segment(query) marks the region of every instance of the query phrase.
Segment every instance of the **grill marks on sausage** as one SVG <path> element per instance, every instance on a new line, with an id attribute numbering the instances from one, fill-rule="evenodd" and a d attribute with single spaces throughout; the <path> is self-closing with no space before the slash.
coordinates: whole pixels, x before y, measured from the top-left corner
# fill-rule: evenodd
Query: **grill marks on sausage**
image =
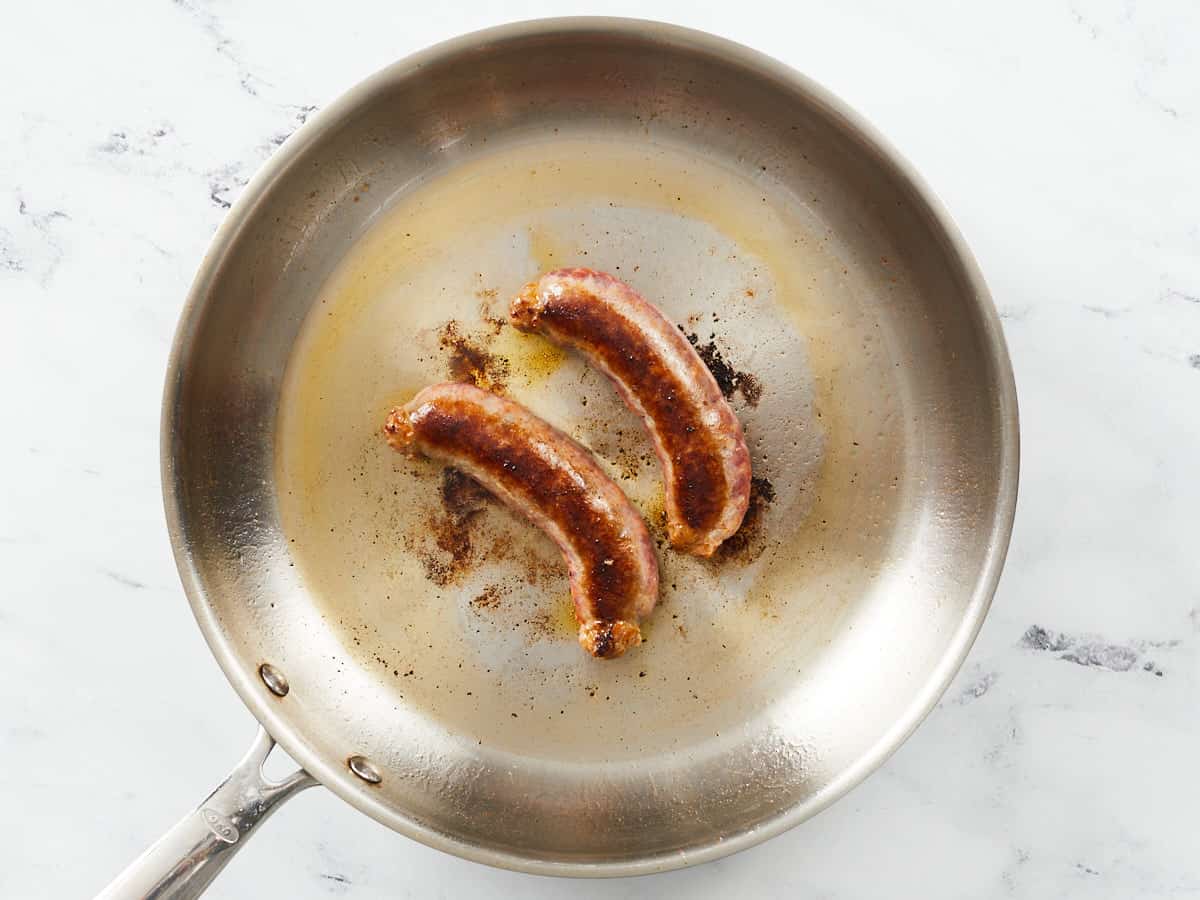
<path id="1" fill-rule="evenodd" d="M 573 480 L 567 471 L 552 464 L 534 444 L 514 436 L 503 420 L 479 415 L 478 408 L 444 402 L 423 407 L 410 419 L 416 437 L 430 448 L 466 458 L 489 471 L 508 491 L 528 497 L 534 505 L 555 510 L 556 518 L 572 523 L 573 548 L 584 564 L 578 577 L 586 594 L 595 598 L 594 611 L 599 620 L 616 619 L 626 614 L 629 599 L 639 591 L 634 568 L 625 560 L 613 559 L 611 547 L 628 544 L 609 513 L 597 508 L 587 487 Z"/>
<path id="2" fill-rule="evenodd" d="M 662 426 L 659 438 L 675 466 L 675 491 L 685 523 L 697 530 L 707 530 L 717 522 L 729 491 L 721 461 L 722 448 L 702 421 L 702 409 L 688 401 L 689 392 L 678 376 L 653 353 L 647 353 L 644 337 L 635 324 L 607 310 L 586 290 L 566 291 L 549 300 L 538 314 L 559 332 L 588 353 L 601 359 L 612 374 L 629 388 L 651 419 Z"/>

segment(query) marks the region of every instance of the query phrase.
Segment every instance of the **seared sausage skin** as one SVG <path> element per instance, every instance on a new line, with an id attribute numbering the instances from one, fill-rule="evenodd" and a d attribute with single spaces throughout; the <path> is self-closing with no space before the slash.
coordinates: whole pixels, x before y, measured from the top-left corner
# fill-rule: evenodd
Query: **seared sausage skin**
<path id="1" fill-rule="evenodd" d="M 425 388 L 408 403 L 392 410 L 383 429 L 394 449 L 439 459 L 473 477 L 497 497 L 545 531 L 561 549 L 566 560 L 581 645 L 596 658 L 613 658 L 641 642 L 639 621 L 650 613 L 658 599 L 658 565 L 651 538 L 639 513 L 584 447 L 518 404 L 468 384 L 444 383 Z"/>
<path id="2" fill-rule="evenodd" d="M 682 333 L 659 310 L 630 287 L 611 275 L 584 268 L 551 270 L 523 288 L 510 305 L 510 320 L 520 329 L 538 333 L 577 350 L 612 379 L 625 403 L 641 416 L 658 456 L 663 476 L 668 535 L 673 548 L 705 558 L 740 527 L 749 503 L 751 465 L 742 427 L 711 373 Z"/>

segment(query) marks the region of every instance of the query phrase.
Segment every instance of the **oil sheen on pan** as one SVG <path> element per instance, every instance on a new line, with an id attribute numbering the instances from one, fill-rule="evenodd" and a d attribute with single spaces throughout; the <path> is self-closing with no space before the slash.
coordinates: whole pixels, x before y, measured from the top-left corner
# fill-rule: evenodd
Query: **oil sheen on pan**
<path id="1" fill-rule="evenodd" d="M 876 365 L 831 358 L 824 349 L 854 338 L 865 356 L 885 352 L 856 292 L 860 290 L 831 235 L 761 180 L 673 148 L 565 138 L 477 156 L 399 198 L 341 262 L 307 321 L 289 365 L 278 426 L 279 503 L 292 557 L 355 664 L 389 676 L 396 700 L 470 740 L 510 753 L 614 759 L 668 751 L 699 735 L 711 738 L 770 705 L 778 685 L 794 682 L 797 667 L 814 666 L 874 576 L 892 538 L 902 433 Z M 661 577 L 660 603 L 643 626 L 644 645 L 614 661 L 597 661 L 580 652 L 563 559 L 550 540 L 441 463 L 396 455 L 378 435 L 381 421 L 425 385 L 448 380 L 470 381 L 516 400 L 587 447 L 643 514 L 656 541 Z M 507 302 L 533 277 L 569 264 L 609 271 L 654 301 L 698 350 L 743 424 L 755 478 L 743 527 L 706 560 L 675 553 L 667 545 L 660 473 L 648 437 L 602 374 L 539 336 L 521 333 L 506 323 Z"/>

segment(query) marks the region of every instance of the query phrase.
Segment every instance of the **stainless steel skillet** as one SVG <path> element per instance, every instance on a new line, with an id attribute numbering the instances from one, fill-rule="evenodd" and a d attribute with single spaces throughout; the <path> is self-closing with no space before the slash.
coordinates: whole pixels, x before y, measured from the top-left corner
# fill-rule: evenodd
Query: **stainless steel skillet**
<path id="1" fill-rule="evenodd" d="M 253 748 L 224 785 L 119 877 L 103 896 L 195 896 L 281 801 L 318 781 L 382 823 L 429 845 L 491 865 L 547 874 L 586 876 L 652 873 L 714 859 L 761 841 L 815 814 L 879 766 L 929 712 L 968 652 L 995 589 L 1012 528 L 1019 463 L 1015 388 L 998 320 L 975 262 L 943 209 L 923 183 L 868 125 L 804 77 L 746 48 L 694 31 L 634 20 L 574 19 L 521 23 L 466 36 L 399 62 L 350 91 L 294 135 L 253 180 L 215 238 L 188 298 L 171 359 L 163 410 L 163 484 L 169 527 L 184 587 L 213 654 L 263 728 Z M 609 266 L 638 257 L 627 277 L 655 298 L 695 277 L 678 319 L 741 384 L 736 397 L 756 450 L 755 471 L 773 479 L 755 553 L 706 570 L 663 556 L 683 587 L 665 598 L 649 643 L 615 665 L 588 660 L 554 634 L 523 637 L 528 651 L 489 656 L 474 636 L 497 626 L 475 617 L 479 572 L 426 578 L 401 558 L 421 548 L 393 533 L 398 570 L 384 620 L 364 620 L 384 580 L 343 597 L 299 546 L 283 512 L 295 485 L 279 466 L 287 368 L 331 283 L 350 283 L 371 241 L 454 278 L 475 253 L 494 262 L 480 302 L 547 261 L 558 247 Z M 491 347 L 516 397 L 558 413 L 603 456 L 608 427 L 557 401 L 567 390 L 601 404 L 604 389 L 564 362 L 542 395 L 502 342 Z M 414 320 L 461 319 L 462 302 L 404 291 Z M 266 784 L 259 770 L 275 739 L 305 770 L 281 784 Z M 464 648 L 413 677 L 387 654 L 430 662 L 425 641 Z M 407 257 L 378 232 L 413 237 L 403 221 L 431 228 L 429 245 Z M 453 209 L 465 248 L 426 197 L 475 197 L 479 205 Z M 428 328 L 394 338 L 396 356 L 424 357 Z M 338 539 L 349 557 L 370 552 L 362 531 Z M 523 153 L 540 161 L 542 181 L 524 183 Z M 390 632 L 364 651 L 355 628 Z M 479 175 L 475 187 L 439 187 L 466 172 Z M 528 586 L 528 604 L 562 586 Z M 786 331 L 796 352 L 768 352 Z M 525 719 L 499 705 L 520 695 Z M 433 482 L 415 470 L 413 499 Z M 512 555 L 493 564 L 520 576 Z M 491 511 L 498 534 L 512 524 Z"/>

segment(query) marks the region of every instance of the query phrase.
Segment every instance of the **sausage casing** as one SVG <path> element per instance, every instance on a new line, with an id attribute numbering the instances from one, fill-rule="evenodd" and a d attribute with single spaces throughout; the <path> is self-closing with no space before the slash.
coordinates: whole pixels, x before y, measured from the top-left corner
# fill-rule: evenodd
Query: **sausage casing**
<path id="1" fill-rule="evenodd" d="M 536 332 L 577 350 L 612 379 L 626 404 L 641 416 L 655 448 L 663 474 L 668 536 L 674 548 L 705 558 L 740 527 L 750 499 L 751 464 L 741 425 L 705 364 L 685 337 L 660 311 L 629 286 L 613 276 L 585 268 L 551 270 L 521 290 L 510 306 L 510 319 L 519 329 Z"/>
<path id="2" fill-rule="evenodd" d="M 408 403 L 391 411 L 383 430 L 393 448 L 440 459 L 474 478 L 497 497 L 541 528 L 553 539 L 565 556 L 582 646 L 596 658 L 613 658 L 642 641 L 638 622 L 650 613 L 658 598 L 658 566 L 652 540 L 639 513 L 586 449 L 517 403 L 467 384 L 445 383 L 424 388 Z"/>

